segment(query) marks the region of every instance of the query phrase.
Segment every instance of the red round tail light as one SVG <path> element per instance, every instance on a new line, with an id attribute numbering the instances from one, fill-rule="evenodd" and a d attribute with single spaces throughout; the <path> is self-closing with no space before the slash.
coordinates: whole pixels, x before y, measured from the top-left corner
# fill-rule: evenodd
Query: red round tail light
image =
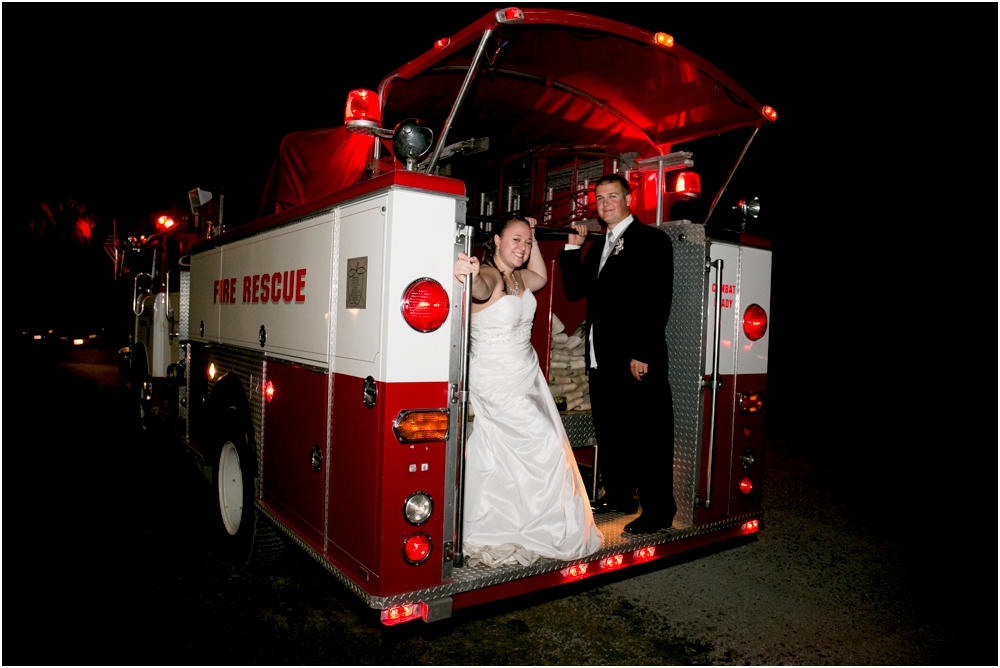
<path id="1" fill-rule="evenodd" d="M 440 283 L 430 278 L 424 278 L 413 282 L 405 290 L 402 298 L 401 309 L 405 321 L 414 329 L 421 332 L 433 332 L 442 326 L 447 318 L 450 310 L 450 301 L 447 293 Z"/>
<path id="2" fill-rule="evenodd" d="M 432 539 L 428 534 L 421 532 L 417 532 L 408 537 L 404 543 L 403 550 L 403 557 L 410 565 L 418 565 L 427 560 L 431 553 L 432 549 Z"/>
<path id="3" fill-rule="evenodd" d="M 767 315 L 763 308 L 756 304 L 751 304 L 745 311 L 743 319 L 743 330 L 747 337 L 752 341 L 758 340 L 764 336 L 767 328 Z"/>
<path id="4" fill-rule="evenodd" d="M 751 479 L 749 477 L 745 477 L 739 484 L 739 488 L 741 493 L 745 495 L 749 494 L 752 490 L 753 486 Z"/>

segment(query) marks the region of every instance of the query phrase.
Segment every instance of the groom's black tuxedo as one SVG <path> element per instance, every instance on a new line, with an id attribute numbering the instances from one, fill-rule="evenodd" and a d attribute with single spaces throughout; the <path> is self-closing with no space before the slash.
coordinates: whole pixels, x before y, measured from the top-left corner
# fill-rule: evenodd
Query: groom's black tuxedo
<path id="1" fill-rule="evenodd" d="M 605 492 L 618 502 L 628 504 L 638 487 L 643 513 L 671 519 L 677 509 L 673 497 L 673 409 L 668 375 L 668 354 L 664 331 L 671 311 L 673 276 L 673 253 L 670 238 L 660 230 L 644 225 L 634 217 L 611 250 L 603 269 L 598 271 L 607 236 L 595 242 L 581 262 L 582 249 L 562 250 L 558 256 L 564 290 L 570 302 L 586 297 L 587 368 L 589 372 L 592 407 Z M 648 364 L 648 372 L 640 382 L 632 376 L 630 366 L 632 359 Z M 597 368 L 591 368 L 591 337 Z"/>

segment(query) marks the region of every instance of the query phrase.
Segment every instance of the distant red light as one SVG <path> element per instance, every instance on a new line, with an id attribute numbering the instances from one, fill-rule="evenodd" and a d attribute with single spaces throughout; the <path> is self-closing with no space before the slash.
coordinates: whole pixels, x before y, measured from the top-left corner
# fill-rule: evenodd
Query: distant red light
<path id="1" fill-rule="evenodd" d="M 739 488 L 741 493 L 745 495 L 749 494 L 752 491 L 753 487 L 752 481 L 749 477 L 745 477 L 739 484 Z"/>
<path id="2" fill-rule="evenodd" d="M 756 304 L 751 304 L 744 313 L 743 320 L 743 328 L 746 335 L 752 342 L 761 339 L 766 332 L 767 326 L 767 315 L 764 309 L 760 306 Z"/>
<path id="3" fill-rule="evenodd" d="M 449 37 L 444 37 L 434 42 L 434 47 L 437 49 L 442 49 L 448 46 L 451 41 Z"/>
<path id="4" fill-rule="evenodd" d="M 169 216 L 165 215 L 160 215 L 157 220 L 157 225 L 167 229 L 171 228 L 175 225 L 175 221 Z"/>

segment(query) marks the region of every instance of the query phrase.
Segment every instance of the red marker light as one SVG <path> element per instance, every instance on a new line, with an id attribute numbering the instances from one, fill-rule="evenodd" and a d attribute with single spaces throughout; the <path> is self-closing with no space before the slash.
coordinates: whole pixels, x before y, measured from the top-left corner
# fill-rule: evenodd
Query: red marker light
<path id="1" fill-rule="evenodd" d="M 755 532 L 759 530 L 759 520 L 754 520 L 746 521 L 741 527 L 744 532 Z"/>
<path id="2" fill-rule="evenodd" d="M 499 11 L 495 15 L 498 22 L 506 23 L 518 22 L 524 20 L 524 14 L 518 7 L 510 7 Z"/>
<path id="3" fill-rule="evenodd" d="M 438 49 L 442 49 L 448 46 L 451 41 L 449 37 L 445 37 L 438 40 L 434 43 L 434 48 Z"/>
<path id="4" fill-rule="evenodd" d="M 767 315 L 763 308 L 756 304 L 751 304 L 744 313 L 743 322 L 743 329 L 745 334 L 752 342 L 761 339 L 766 332 L 767 326 Z"/>
<path id="5" fill-rule="evenodd" d="M 664 32 L 657 32 L 655 35 L 655 41 L 658 45 L 669 48 L 674 46 L 674 38 L 670 35 Z"/>
<path id="6" fill-rule="evenodd" d="M 655 554 L 655 546 L 641 548 L 634 553 L 633 558 L 639 560 L 652 558 Z"/>
<path id="7" fill-rule="evenodd" d="M 401 302 L 401 310 L 405 321 L 414 329 L 421 332 L 430 332 L 436 330 L 442 326 L 447 318 L 450 310 L 450 301 L 447 293 L 440 283 L 432 279 L 424 278 L 413 282 L 405 289 Z"/>
<path id="8" fill-rule="evenodd" d="M 739 488 L 741 493 L 745 495 L 749 494 L 752 491 L 753 487 L 752 481 L 749 477 L 745 477 L 739 484 Z"/>
<path id="9" fill-rule="evenodd" d="M 363 122 L 377 126 L 381 123 L 381 112 L 377 93 L 364 89 L 357 89 L 349 92 L 345 108 L 345 124 L 352 122 Z"/>
<path id="10" fill-rule="evenodd" d="M 268 380 L 264 386 L 264 395 L 267 403 L 270 403 L 273 399 L 275 391 L 272 381 Z"/>
<path id="11" fill-rule="evenodd" d="M 157 218 L 157 225 L 165 229 L 169 229 L 171 227 L 175 225 L 175 221 L 169 216 L 165 215 L 162 215 Z"/>
<path id="12" fill-rule="evenodd" d="M 624 561 L 624 555 L 620 554 L 616 554 L 605 558 L 600 561 L 600 565 L 602 569 L 609 569 L 621 567 Z"/>
<path id="13" fill-rule="evenodd" d="M 389 608 L 381 611 L 380 616 L 381 620 L 384 625 L 393 625 L 404 622 L 424 618 L 426 607 L 423 603 L 417 603 L 415 604 L 405 604 Z"/>
<path id="14" fill-rule="evenodd" d="M 427 560 L 431 553 L 432 549 L 432 541 L 430 536 L 422 531 L 409 536 L 404 543 L 403 550 L 403 558 L 411 565 L 418 565 Z"/>
<path id="15" fill-rule="evenodd" d="M 774 122 L 777 118 L 777 113 L 775 109 L 770 106 L 765 105 L 761 111 L 762 115 L 770 121 Z"/>
<path id="16" fill-rule="evenodd" d="M 580 564 L 576 564 L 561 570 L 562 576 L 570 578 L 581 577 L 587 573 L 588 567 L 588 563 L 582 563 Z"/>

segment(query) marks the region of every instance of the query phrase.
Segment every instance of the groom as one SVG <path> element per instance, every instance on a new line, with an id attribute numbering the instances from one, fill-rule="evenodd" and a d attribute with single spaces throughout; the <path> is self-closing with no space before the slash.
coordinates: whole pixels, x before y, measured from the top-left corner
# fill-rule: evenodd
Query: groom
<path id="1" fill-rule="evenodd" d="M 677 508 L 673 495 L 674 425 L 671 390 L 668 379 L 668 355 L 664 331 L 672 307 L 673 253 L 670 238 L 660 230 L 644 225 L 630 213 L 631 196 L 627 179 L 618 174 L 608 174 L 597 180 L 595 191 L 598 215 L 608 232 L 598 240 L 580 261 L 587 232 L 586 224 L 575 225 L 559 258 L 565 294 L 570 302 L 586 297 L 586 352 L 593 417 L 600 457 L 605 494 L 594 504 L 594 513 L 619 512 L 634 514 L 641 502 L 642 514 L 623 528 L 627 534 L 649 534 L 670 528 Z"/>

